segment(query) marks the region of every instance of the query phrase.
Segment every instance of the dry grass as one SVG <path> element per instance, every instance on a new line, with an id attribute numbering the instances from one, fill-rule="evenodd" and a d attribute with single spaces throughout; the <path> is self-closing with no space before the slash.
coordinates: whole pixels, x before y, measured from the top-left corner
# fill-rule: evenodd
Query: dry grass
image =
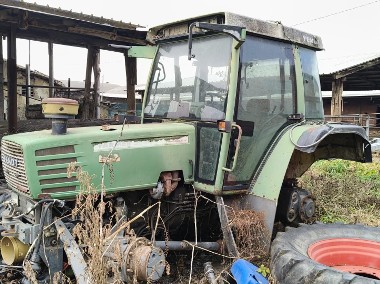
<path id="1" fill-rule="evenodd" d="M 81 187 L 81 191 L 76 200 L 76 206 L 73 210 L 72 215 L 79 221 L 73 230 L 73 235 L 76 239 L 79 245 L 82 247 L 87 266 L 87 274 L 92 283 L 103 284 L 107 284 L 110 276 L 113 278 L 113 283 L 123 283 L 121 280 L 121 272 L 116 268 L 121 266 L 115 264 L 115 260 L 110 260 L 104 257 L 107 247 L 107 240 L 111 235 L 111 226 L 108 221 L 106 224 L 103 219 L 106 209 L 111 215 L 112 221 L 112 207 L 104 201 L 102 194 L 97 192 L 92 182 L 92 177 L 86 172 L 72 164 L 68 169 L 68 175 L 75 171 Z M 117 245 L 112 252 L 119 256 L 116 262 L 121 260 L 121 254 L 117 252 Z"/>
<path id="2" fill-rule="evenodd" d="M 270 234 L 264 223 L 264 217 L 262 213 L 258 213 L 254 211 L 248 210 L 239 210 L 234 212 L 234 218 L 231 224 L 234 230 L 236 243 L 239 251 L 240 257 L 249 261 L 253 263 L 260 264 L 268 264 L 268 260 L 269 256 L 268 252 L 269 250 L 269 246 Z"/>
<path id="3" fill-rule="evenodd" d="M 362 223 L 374 226 L 380 226 L 380 163 L 362 164 L 340 160 L 316 162 L 300 180 L 300 185 L 313 193 L 317 201 L 317 219 L 324 222 Z M 113 252 L 120 256 L 119 260 L 110 260 L 104 257 L 110 240 L 114 238 L 109 223 L 105 223 L 103 219 L 105 212 L 112 209 L 102 197 L 102 193 L 97 192 L 91 181 L 91 176 L 72 164 L 68 170 L 69 173 L 75 172 L 81 185 L 81 192 L 77 198 L 76 207 L 73 211 L 73 215 L 80 221 L 74 228 L 73 233 L 83 250 L 88 268 L 87 275 L 91 278 L 91 283 L 108 284 L 111 276 L 113 283 L 122 283 L 119 269 L 121 256 L 117 246 L 112 247 Z M 253 211 L 245 210 L 233 211 L 234 218 L 231 223 L 236 237 L 236 241 L 241 258 L 248 260 L 258 266 L 263 264 L 268 268 L 269 264 L 268 246 L 269 233 L 264 224 L 262 215 Z M 194 259 L 187 259 L 178 258 L 172 269 L 177 272 L 177 276 L 173 282 L 168 282 L 163 277 L 163 283 L 202 283 L 207 283 L 203 273 L 202 265 L 204 260 L 194 266 L 194 276 L 190 276 L 188 269 L 195 262 L 199 262 L 197 252 Z M 222 276 L 229 272 L 232 263 L 232 259 L 220 257 L 212 257 L 217 278 Z M 62 275 L 55 275 L 56 283 L 70 283 L 68 279 L 64 279 Z M 128 222 L 134 222 L 130 220 L 119 227 L 124 230 L 128 228 Z M 181 259 L 187 269 L 181 269 Z M 33 279 L 32 273 L 29 279 Z"/>
<path id="4" fill-rule="evenodd" d="M 324 222 L 330 222 L 361 223 L 376 226 L 380 225 L 380 163 L 362 164 L 340 160 L 316 162 L 311 168 L 300 180 L 300 185 L 312 191 L 317 201 L 317 219 Z M 81 193 L 77 196 L 76 205 L 73 214 L 79 222 L 73 230 L 73 234 L 82 248 L 88 269 L 87 274 L 90 278 L 92 283 L 109 283 L 111 277 L 111 283 L 122 283 L 121 278 L 120 266 L 121 256 L 117 246 L 113 246 L 111 251 L 120 256 L 117 260 L 111 260 L 104 257 L 110 240 L 114 239 L 115 233 L 111 233 L 111 225 L 103 221 L 105 212 L 112 217 L 111 206 L 102 198 L 102 192 L 97 191 L 92 183 L 90 175 L 74 165 L 71 165 L 68 170 L 69 173 L 75 172 L 81 185 Z M 245 210 L 239 210 L 232 213 L 234 217 L 231 223 L 241 258 L 248 260 L 258 266 L 263 264 L 268 268 L 269 264 L 268 246 L 269 233 L 264 224 L 262 215 L 253 211 Z M 203 266 L 204 259 L 197 259 L 200 253 L 196 253 L 194 260 L 188 256 L 183 261 L 185 268 L 181 270 L 181 257 L 171 267 L 177 276 L 173 282 L 168 282 L 163 278 L 163 283 L 202 283 L 206 283 L 203 272 Z M 223 278 L 222 275 L 230 271 L 232 260 L 221 256 L 217 258 L 211 256 L 217 277 Z M 130 220 L 120 225 L 121 230 L 128 230 L 129 224 L 135 220 Z M 195 263 L 192 277 L 187 269 Z M 57 283 L 63 283 L 63 278 L 56 276 Z M 67 278 L 65 283 L 70 283 Z M 151 209 L 147 206 L 146 210 Z"/>
<path id="5" fill-rule="evenodd" d="M 81 192 L 77 198 L 76 207 L 73 211 L 73 215 L 77 217 L 80 221 L 74 228 L 73 233 L 77 240 L 79 245 L 84 248 L 85 257 L 88 269 L 88 275 L 93 283 L 103 284 L 108 283 L 110 274 L 113 276 L 112 283 L 122 283 L 121 278 L 121 274 L 118 268 L 121 264 L 121 255 L 118 262 L 107 262 L 103 256 L 108 246 L 108 242 L 114 238 L 115 233 L 111 233 L 111 227 L 103 222 L 103 216 L 106 210 L 111 208 L 101 197 L 101 193 L 97 193 L 91 181 L 91 177 L 81 169 L 73 165 L 68 171 L 75 171 L 80 182 L 81 186 Z M 262 264 L 269 266 L 268 244 L 269 237 L 269 233 L 264 224 L 262 215 L 249 210 L 242 210 L 234 212 L 234 219 L 231 225 L 234 229 L 236 236 L 237 244 L 241 257 L 258 265 Z M 202 263 L 192 257 L 185 261 L 187 269 L 178 272 L 174 283 L 208 283 L 203 274 Z M 216 275 L 223 282 L 225 275 L 229 273 L 232 262 L 230 258 L 224 258 L 221 254 L 218 258 L 220 263 L 214 262 Z M 174 270 L 180 270 L 181 257 L 174 265 Z M 122 228 L 128 228 L 128 223 L 134 220 L 130 220 L 119 227 Z M 188 271 L 188 267 L 193 267 L 193 264 L 195 269 L 192 276 L 192 270 Z M 167 282 L 163 278 L 163 284 Z M 149 210 L 150 206 L 145 209 Z"/>

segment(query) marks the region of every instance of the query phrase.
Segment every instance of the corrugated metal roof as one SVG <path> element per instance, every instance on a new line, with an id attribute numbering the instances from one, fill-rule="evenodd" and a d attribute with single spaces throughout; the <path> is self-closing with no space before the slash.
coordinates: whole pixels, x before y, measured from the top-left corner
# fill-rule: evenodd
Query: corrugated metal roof
<path id="1" fill-rule="evenodd" d="M 59 8 L 50 7 L 49 5 L 46 6 L 22 1 L 12 0 L 1 0 L 0 3 L 1 6 L 5 6 L 10 8 L 14 8 L 21 9 L 27 11 L 31 11 L 39 13 L 44 14 L 52 15 L 77 20 L 89 22 L 96 24 L 105 25 L 111 26 L 124 29 L 131 29 L 142 28 L 144 27 L 139 25 L 128 23 L 122 21 L 118 21 L 111 19 L 104 18 L 77 12 L 66 10 Z"/>
<path id="2" fill-rule="evenodd" d="M 380 57 L 378 56 L 365 61 L 358 64 L 353 65 L 328 74 L 320 74 L 321 86 L 323 91 L 328 91 L 332 90 L 332 82 L 336 79 L 343 79 L 343 89 L 347 91 L 361 91 L 380 90 Z"/>
<path id="3" fill-rule="evenodd" d="M 357 57 L 344 62 L 345 63 L 339 63 L 335 66 L 334 67 L 333 71 L 327 72 L 325 73 L 321 73 L 321 75 L 329 75 L 334 74 L 343 73 L 352 69 L 352 68 L 359 67 L 365 65 L 371 64 L 372 62 L 376 62 L 380 57 L 380 53 L 376 54 L 373 54 L 369 56 L 363 57 Z"/>
<path id="4" fill-rule="evenodd" d="M 101 49 L 119 52 L 124 52 L 124 50 L 115 48 L 110 44 L 119 45 L 146 45 L 146 31 L 136 29 L 141 26 L 96 16 L 41 5 L 25 2 L 13 0 L 0 0 L 0 35 L 8 35 L 11 26 L 15 28 L 15 37 L 24 39 L 55 43 L 65 45 L 82 47 L 86 48 L 90 46 L 97 47 Z"/>

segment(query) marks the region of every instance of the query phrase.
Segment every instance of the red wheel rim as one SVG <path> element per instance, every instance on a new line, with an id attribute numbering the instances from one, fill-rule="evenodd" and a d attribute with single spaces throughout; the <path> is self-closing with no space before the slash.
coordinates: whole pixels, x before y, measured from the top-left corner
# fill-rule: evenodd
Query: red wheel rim
<path id="1" fill-rule="evenodd" d="M 380 279 L 380 242 L 369 241 L 358 239 L 336 238 L 334 239 L 329 239 L 320 241 L 313 244 L 308 248 L 308 255 L 313 260 L 324 265 L 329 266 L 338 270 L 376 279 Z"/>

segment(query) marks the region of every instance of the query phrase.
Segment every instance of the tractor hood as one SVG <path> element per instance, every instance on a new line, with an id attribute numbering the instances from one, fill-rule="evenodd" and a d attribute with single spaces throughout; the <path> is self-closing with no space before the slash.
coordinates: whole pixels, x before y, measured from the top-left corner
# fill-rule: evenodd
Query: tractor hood
<path id="1" fill-rule="evenodd" d="M 107 193 L 132 190 L 146 189 L 156 186 L 161 172 L 177 170 L 181 172 L 186 183 L 192 181 L 193 175 L 193 170 L 192 166 L 195 158 L 195 129 L 192 124 L 180 123 L 173 123 L 157 124 L 147 124 L 119 125 L 104 129 L 99 126 L 68 129 L 67 135 L 52 135 L 50 130 L 41 131 L 11 135 L 3 138 L 1 151 L 4 172 L 7 182 L 12 189 L 38 199 L 43 197 L 60 198 L 72 198 L 76 196 L 80 188 L 80 184 L 75 174 L 69 178 L 66 171 L 70 163 L 74 163 L 90 174 L 94 186 L 99 189 L 102 181 L 102 172 L 104 172 L 104 184 Z"/>

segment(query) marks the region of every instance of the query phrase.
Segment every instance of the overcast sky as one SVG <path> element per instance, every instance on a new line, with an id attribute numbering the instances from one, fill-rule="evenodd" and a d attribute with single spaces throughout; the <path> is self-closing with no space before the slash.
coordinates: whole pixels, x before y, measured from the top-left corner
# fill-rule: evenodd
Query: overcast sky
<path id="1" fill-rule="evenodd" d="M 181 19 L 214 12 L 227 11 L 264 20 L 280 21 L 285 25 L 294 27 L 307 32 L 321 36 L 325 50 L 317 53 L 321 73 L 327 73 L 380 55 L 380 33 L 378 29 L 378 21 L 380 13 L 380 0 L 321 0 L 317 1 L 305 0 L 266 0 L 262 1 L 234 0 L 190 0 L 186 1 L 178 0 L 133 1 L 119 0 L 34 0 L 35 3 L 104 17 L 142 25 L 148 28 L 157 25 Z M 86 49 L 54 45 L 54 74 L 56 79 L 64 80 L 70 77 L 73 80 L 85 80 Z M 101 81 L 125 85 L 124 59 L 120 53 L 101 51 Z M 31 69 L 48 74 L 48 60 L 47 45 L 36 42 L 31 42 Z M 18 40 L 17 64 L 24 65 L 28 62 L 28 42 L 24 40 Z M 146 63 L 139 63 L 138 84 L 145 84 L 147 70 Z"/>

